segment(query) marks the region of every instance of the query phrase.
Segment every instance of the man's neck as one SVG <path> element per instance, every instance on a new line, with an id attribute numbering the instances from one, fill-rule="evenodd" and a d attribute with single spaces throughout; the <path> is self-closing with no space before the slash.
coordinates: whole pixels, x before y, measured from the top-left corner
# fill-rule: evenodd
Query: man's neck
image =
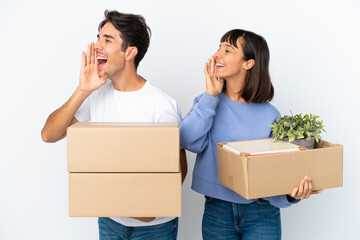
<path id="1" fill-rule="evenodd" d="M 134 91 L 141 89 L 144 85 L 146 81 L 142 77 L 138 76 L 135 70 L 129 71 L 124 70 L 120 73 L 110 78 L 113 84 L 113 86 L 116 90 L 121 91 L 127 92 Z"/>

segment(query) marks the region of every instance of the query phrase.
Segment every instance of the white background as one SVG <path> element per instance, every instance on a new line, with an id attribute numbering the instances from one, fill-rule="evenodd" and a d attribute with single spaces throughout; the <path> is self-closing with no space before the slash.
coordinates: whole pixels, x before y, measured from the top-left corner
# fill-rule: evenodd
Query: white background
<path id="1" fill-rule="evenodd" d="M 216 51 L 221 36 L 230 29 L 241 28 L 253 31 L 266 37 L 271 53 L 270 70 L 276 96 L 272 102 L 283 114 L 289 114 L 290 109 L 295 113 L 312 113 L 322 116 L 327 132 L 323 134 L 323 139 L 344 144 L 344 184 L 342 188 L 331 189 L 282 211 L 283 239 L 358 239 L 360 235 L 359 220 L 360 182 L 359 141 L 359 81 L 360 1 L 264 1 L 118 1 L 20 1 L 0 0 L 0 102 L 1 106 L 0 183 L 0 239 L 84 239 L 89 240 L 98 238 L 97 218 L 68 218 L 68 182 L 66 164 L 66 139 L 53 144 L 43 143 L 39 134 L 48 115 L 63 104 L 72 94 L 78 83 L 81 53 L 90 41 L 96 41 L 97 27 L 105 9 L 142 14 L 151 28 L 153 33 L 149 50 L 139 68 L 139 73 L 178 101 L 184 117 L 192 105 L 193 98 L 205 91 L 203 66 L 208 57 Z M 201 222 L 204 198 L 190 189 L 195 155 L 188 152 L 189 173 L 183 187 L 183 216 L 180 220 L 178 239 L 194 240 L 201 239 Z"/>

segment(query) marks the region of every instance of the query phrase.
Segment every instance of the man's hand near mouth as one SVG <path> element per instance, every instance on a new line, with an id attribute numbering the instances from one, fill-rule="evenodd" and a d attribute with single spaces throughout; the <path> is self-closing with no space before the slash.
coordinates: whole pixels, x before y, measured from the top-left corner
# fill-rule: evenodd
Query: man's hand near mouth
<path id="1" fill-rule="evenodd" d="M 79 89 L 84 92 L 90 94 L 94 91 L 99 88 L 106 83 L 107 78 L 107 74 L 102 70 L 98 69 L 99 60 L 96 56 L 96 52 L 94 47 L 94 43 L 90 43 L 88 46 L 87 52 L 88 53 L 82 52 L 82 56 L 80 76 L 80 80 Z"/>

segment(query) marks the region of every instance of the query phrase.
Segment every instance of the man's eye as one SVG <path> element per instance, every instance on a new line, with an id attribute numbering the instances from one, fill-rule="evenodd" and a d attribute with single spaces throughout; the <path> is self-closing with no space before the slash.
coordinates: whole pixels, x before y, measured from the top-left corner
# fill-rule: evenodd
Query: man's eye
<path id="1" fill-rule="evenodd" d="M 107 39 L 105 41 L 110 43 L 111 41 Z"/>

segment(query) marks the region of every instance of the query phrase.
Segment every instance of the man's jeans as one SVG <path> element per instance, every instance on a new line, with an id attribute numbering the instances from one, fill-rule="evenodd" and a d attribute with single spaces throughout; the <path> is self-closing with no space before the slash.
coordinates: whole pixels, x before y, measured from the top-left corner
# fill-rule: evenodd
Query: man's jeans
<path id="1" fill-rule="evenodd" d="M 178 217 L 168 222 L 161 224 L 152 226 L 138 227 L 127 227 L 123 225 L 116 222 L 109 218 L 104 218 L 102 217 L 98 219 L 99 229 L 99 239 L 102 240 L 177 240 L 178 222 Z"/>
<path id="2" fill-rule="evenodd" d="M 240 240 L 238 239 L 247 240 L 277 240 L 281 239 L 281 228 L 280 209 L 271 205 L 266 200 L 260 199 L 250 204 L 238 204 L 225 201 L 209 197 L 206 197 L 205 208 L 202 225 L 203 240 Z"/>

